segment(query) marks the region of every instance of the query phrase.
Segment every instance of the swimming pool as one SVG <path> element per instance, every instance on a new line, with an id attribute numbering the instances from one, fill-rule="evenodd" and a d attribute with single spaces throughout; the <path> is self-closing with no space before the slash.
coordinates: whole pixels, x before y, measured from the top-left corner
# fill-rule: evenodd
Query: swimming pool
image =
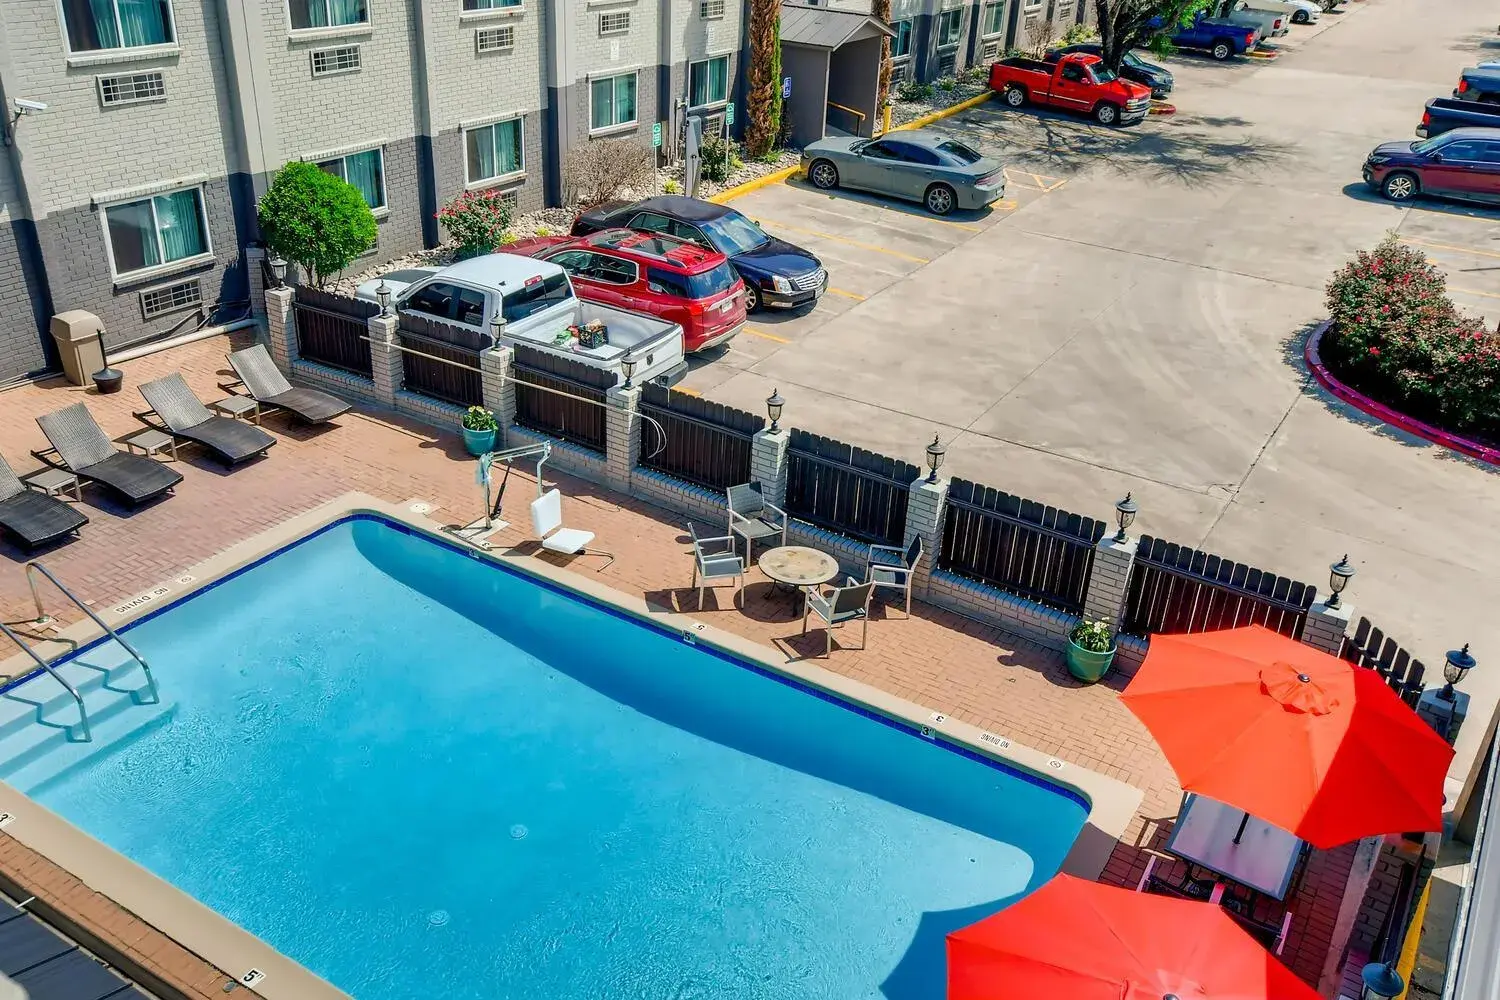
<path id="1" fill-rule="evenodd" d="M 129 636 L 153 664 L 163 703 L 139 706 L 128 695 L 141 682 L 112 643 L 86 650 L 68 670 L 100 679 L 87 692 L 95 743 L 63 744 L 33 724 L 0 731 L 0 778 L 361 1000 L 613 997 L 926 998 L 942 992 L 944 933 L 987 914 L 1056 872 L 1089 813 L 1081 797 L 669 633 L 371 515 L 348 518 L 130 627 Z M 10 700 L 44 703 L 48 721 L 73 722 L 77 712 L 46 676 L 8 692 Z"/>

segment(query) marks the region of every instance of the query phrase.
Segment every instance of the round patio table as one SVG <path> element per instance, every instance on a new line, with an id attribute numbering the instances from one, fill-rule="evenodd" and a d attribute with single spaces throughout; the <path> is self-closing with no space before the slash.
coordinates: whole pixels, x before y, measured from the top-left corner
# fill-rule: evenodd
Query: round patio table
<path id="1" fill-rule="evenodd" d="M 764 551 L 757 561 L 761 571 L 776 584 L 780 584 L 795 592 L 802 591 L 805 595 L 807 588 L 815 587 L 836 578 L 839 569 L 837 561 L 830 555 L 809 547 L 801 546 L 781 546 Z"/>

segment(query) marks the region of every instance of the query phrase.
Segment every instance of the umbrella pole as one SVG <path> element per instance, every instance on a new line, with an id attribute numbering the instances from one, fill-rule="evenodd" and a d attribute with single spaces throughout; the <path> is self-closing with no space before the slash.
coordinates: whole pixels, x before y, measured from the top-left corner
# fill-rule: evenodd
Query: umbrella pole
<path id="1" fill-rule="evenodd" d="M 1240 844 L 1242 836 L 1245 831 L 1248 821 L 1249 815 L 1248 811 L 1243 813 L 1241 821 L 1232 842 L 1237 845 Z"/>

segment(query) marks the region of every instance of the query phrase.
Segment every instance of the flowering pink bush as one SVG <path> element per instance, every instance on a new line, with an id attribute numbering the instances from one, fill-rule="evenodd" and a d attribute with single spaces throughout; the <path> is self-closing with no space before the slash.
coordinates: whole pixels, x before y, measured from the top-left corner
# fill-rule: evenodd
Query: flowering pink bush
<path id="1" fill-rule="evenodd" d="M 1419 252 L 1389 236 L 1373 250 L 1361 252 L 1329 279 L 1326 300 L 1333 323 L 1321 344 L 1324 359 L 1343 381 L 1369 396 L 1416 417 L 1453 431 L 1495 440 L 1500 437 L 1500 337 L 1485 328 L 1480 320 L 1459 312 L 1446 294 L 1445 276 Z"/>
<path id="2" fill-rule="evenodd" d="M 436 217 L 459 247 L 459 257 L 469 257 L 492 252 L 504 243 L 512 216 L 509 201 L 502 191 L 489 189 L 462 193 L 447 203 L 437 212 Z"/>

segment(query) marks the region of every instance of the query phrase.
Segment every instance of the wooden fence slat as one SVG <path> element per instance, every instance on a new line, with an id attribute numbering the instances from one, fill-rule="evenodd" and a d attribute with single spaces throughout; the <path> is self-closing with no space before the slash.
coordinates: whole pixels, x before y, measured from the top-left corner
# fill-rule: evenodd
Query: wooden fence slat
<path id="1" fill-rule="evenodd" d="M 1133 634 L 1199 632 L 1259 623 L 1290 637 L 1299 638 L 1308 609 L 1317 596 L 1314 587 L 1209 553 L 1142 535 L 1128 587 L 1123 630 Z"/>

